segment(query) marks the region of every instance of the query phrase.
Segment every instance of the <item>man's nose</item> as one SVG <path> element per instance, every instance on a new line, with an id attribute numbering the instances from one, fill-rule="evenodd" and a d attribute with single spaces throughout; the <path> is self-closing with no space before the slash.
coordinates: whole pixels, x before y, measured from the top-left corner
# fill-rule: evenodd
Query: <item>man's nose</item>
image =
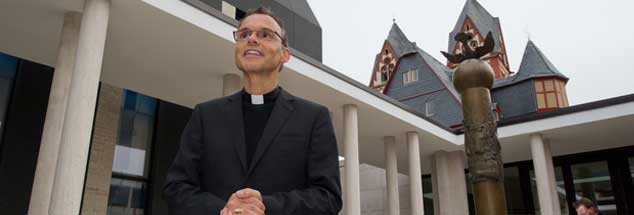
<path id="1" fill-rule="evenodd" d="M 258 40 L 257 36 L 257 32 L 251 32 L 251 34 L 249 34 L 247 38 L 247 42 L 257 42 Z"/>

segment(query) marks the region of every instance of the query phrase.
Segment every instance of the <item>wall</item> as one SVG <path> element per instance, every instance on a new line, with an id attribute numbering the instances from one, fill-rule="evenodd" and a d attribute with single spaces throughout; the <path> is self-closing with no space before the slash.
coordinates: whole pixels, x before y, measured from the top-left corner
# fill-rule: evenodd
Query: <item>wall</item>
<path id="1" fill-rule="evenodd" d="M 100 86 L 94 123 L 87 171 L 82 204 L 82 214 L 92 214 L 97 215 L 101 214 L 105 215 L 107 212 L 107 207 L 114 154 L 115 146 L 117 142 L 120 115 L 123 89 L 111 86 L 105 83 L 101 83 Z"/>

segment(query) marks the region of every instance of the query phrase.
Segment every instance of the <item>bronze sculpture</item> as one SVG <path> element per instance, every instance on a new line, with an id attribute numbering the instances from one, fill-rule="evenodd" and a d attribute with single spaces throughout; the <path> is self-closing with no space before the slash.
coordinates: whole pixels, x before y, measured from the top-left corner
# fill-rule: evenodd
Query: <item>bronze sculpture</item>
<path id="1" fill-rule="evenodd" d="M 488 33 L 482 46 L 475 47 L 473 48 L 468 45 L 468 42 L 474 38 L 473 34 L 466 32 L 460 32 L 453 38 L 462 44 L 462 53 L 460 54 L 452 55 L 443 51 L 440 52 L 451 62 L 455 64 L 458 64 L 462 62 L 467 59 L 478 59 L 483 56 L 491 52 L 495 45 L 491 32 Z"/>
<path id="2" fill-rule="evenodd" d="M 468 43 L 473 39 L 473 35 L 469 33 L 458 33 L 454 39 L 462 44 L 462 53 L 454 55 L 443 52 L 442 53 L 450 62 L 458 64 L 453 77 L 454 86 L 460 92 L 463 109 L 464 122 L 465 150 L 467 155 L 469 172 L 472 176 L 473 189 L 476 213 L 480 215 L 489 215 L 506 214 L 506 208 L 503 175 L 503 162 L 501 158 L 501 148 L 497 137 L 496 124 L 492 114 L 490 92 L 494 81 L 493 71 L 489 64 L 479 58 L 493 51 L 494 41 L 489 31 L 482 46 L 476 47 L 470 47 Z"/>

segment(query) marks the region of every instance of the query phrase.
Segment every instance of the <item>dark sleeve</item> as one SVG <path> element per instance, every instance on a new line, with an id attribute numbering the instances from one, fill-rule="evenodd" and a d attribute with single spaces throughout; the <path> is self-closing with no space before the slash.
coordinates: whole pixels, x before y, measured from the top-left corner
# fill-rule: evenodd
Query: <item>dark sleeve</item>
<path id="1" fill-rule="evenodd" d="M 201 191 L 200 174 L 200 164 L 203 139 L 203 129 L 201 112 L 198 105 L 196 106 L 189 121 L 183 131 L 179 150 L 174 160 L 167 173 L 166 180 L 163 191 L 163 196 L 167 203 L 171 214 L 174 215 L 202 215 L 219 214 L 219 212 L 225 205 L 225 201 L 207 192 Z"/>
<path id="2" fill-rule="evenodd" d="M 341 209 L 342 205 L 338 155 L 338 151 L 333 126 L 327 109 L 322 107 L 314 122 L 310 137 L 308 161 L 308 186 L 306 189 L 283 192 L 263 196 L 263 201 L 266 207 L 266 214 L 283 215 L 299 214 L 306 215 L 316 214 L 323 215 L 336 215 Z"/>

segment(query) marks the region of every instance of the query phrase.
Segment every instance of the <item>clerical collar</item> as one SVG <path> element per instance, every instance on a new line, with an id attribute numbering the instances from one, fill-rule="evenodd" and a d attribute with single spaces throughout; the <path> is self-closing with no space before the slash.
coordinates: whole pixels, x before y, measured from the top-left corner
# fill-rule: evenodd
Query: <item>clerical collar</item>
<path id="1" fill-rule="evenodd" d="M 278 86 L 272 91 L 263 95 L 255 95 L 249 94 L 243 87 L 242 92 L 242 99 L 244 104 L 259 105 L 263 104 L 272 103 L 276 100 L 281 90 L 282 89 Z"/>

